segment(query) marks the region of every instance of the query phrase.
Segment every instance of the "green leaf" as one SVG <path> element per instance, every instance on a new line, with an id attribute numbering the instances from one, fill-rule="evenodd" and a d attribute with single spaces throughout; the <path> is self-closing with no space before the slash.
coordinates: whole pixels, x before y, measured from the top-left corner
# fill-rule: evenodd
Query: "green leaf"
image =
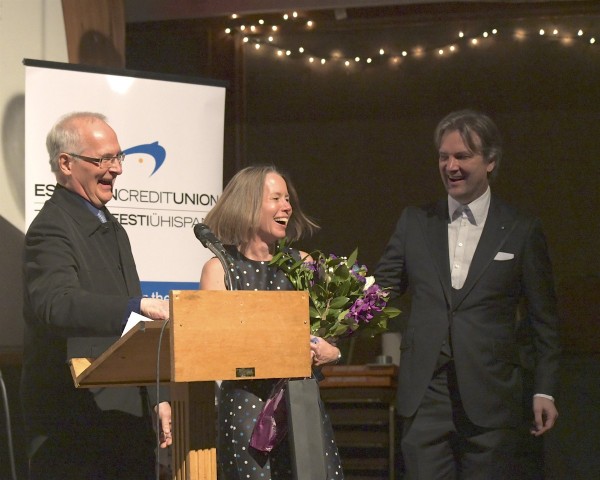
<path id="1" fill-rule="evenodd" d="M 279 264 L 280 261 L 284 255 L 284 252 L 280 251 L 276 253 L 270 261 L 269 263 L 270 265 Z"/>
<path id="2" fill-rule="evenodd" d="M 386 305 L 385 310 L 385 315 L 389 318 L 393 318 L 401 314 L 403 312 L 399 309 L 394 307 L 387 307 Z"/>
<path id="3" fill-rule="evenodd" d="M 348 331 L 348 327 L 344 325 L 335 326 L 337 327 L 333 329 L 332 336 L 340 336 L 344 334 Z"/>
<path id="4" fill-rule="evenodd" d="M 353 265 L 357 262 L 358 252 L 358 248 L 356 248 L 348 258 L 348 265 L 352 266 Z"/>
<path id="5" fill-rule="evenodd" d="M 338 297 L 333 299 L 329 304 L 331 308 L 343 308 L 348 303 L 349 299 L 349 298 L 344 296 L 340 296 Z"/>

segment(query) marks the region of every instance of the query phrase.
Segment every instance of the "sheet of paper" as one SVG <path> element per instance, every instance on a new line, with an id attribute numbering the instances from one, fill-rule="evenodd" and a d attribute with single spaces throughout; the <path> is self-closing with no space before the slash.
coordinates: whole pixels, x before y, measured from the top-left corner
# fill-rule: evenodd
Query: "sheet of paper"
<path id="1" fill-rule="evenodd" d="M 149 318 L 139 314 L 132 312 L 129 317 L 127 321 L 126 325 L 122 333 L 122 336 L 126 334 L 126 333 L 138 323 L 142 321 L 151 321 L 153 320 Z"/>

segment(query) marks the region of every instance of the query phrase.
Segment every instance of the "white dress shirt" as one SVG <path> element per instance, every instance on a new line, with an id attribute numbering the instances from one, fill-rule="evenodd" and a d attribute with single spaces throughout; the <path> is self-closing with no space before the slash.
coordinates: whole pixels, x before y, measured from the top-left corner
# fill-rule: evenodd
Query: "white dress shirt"
<path id="1" fill-rule="evenodd" d="M 459 290 L 464 284 L 487 217 L 490 203 L 491 193 L 489 185 L 484 194 L 467 205 L 468 211 L 461 210 L 465 207 L 448 195 L 448 208 L 451 220 L 448 225 L 448 237 L 449 257 L 452 287 Z"/>
<path id="2" fill-rule="evenodd" d="M 448 226 L 448 245 L 452 287 L 459 290 L 464 284 L 488 214 L 490 204 L 491 192 L 489 185 L 486 192 L 468 205 L 468 210 L 464 211 L 464 206 L 448 195 L 448 208 L 450 219 Z M 536 393 L 533 397 L 541 397 L 549 399 L 554 402 L 554 397 L 541 393 Z"/>

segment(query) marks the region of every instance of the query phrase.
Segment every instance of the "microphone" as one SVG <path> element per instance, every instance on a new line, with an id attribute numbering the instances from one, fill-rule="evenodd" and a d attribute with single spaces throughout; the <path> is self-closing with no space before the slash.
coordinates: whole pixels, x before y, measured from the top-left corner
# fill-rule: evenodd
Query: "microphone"
<path id="1" fill-rule="evenodd" d="M 201 242 L 203 246 L 212 250 L 211 247 L 212 246 L 220 250 L 225 251 L 221 241 L 217 238 L 207 225 L 200 223 L 194 226 L 194 232 L 197 239 Z"/>
<path id="2" fill-rule="evenodd" d="M 219 259 L 223 267 L 225 274 L 225 284 L 228 290 L 236 290 L 235 285 L 230 267 L 233 265 L 233 260 L 221 242 L 214 234 L 207 225 L 201 223 L 194 225 L 194 234 L 204 247 L 212 251 L 215 256 Z"/>

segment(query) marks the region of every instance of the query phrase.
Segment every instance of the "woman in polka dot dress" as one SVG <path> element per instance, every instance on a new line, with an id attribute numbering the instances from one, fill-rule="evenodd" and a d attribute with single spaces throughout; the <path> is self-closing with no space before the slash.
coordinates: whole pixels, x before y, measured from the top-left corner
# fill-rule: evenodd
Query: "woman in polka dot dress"
<path id="1" fill-rule="evenodd" d="M 269 265 L 278 241 L 286 237 L 291 240 L 297 240 L 307 233 L 313 233 L 319 227 L 301 212 L 295 190 L 289 181 L 272 166 L 252 166 L 239 171 L 229 183 L 217 203 L 205 218 L 205 223 L 227 247 L 234 260 L 232 271 L 237 289 L 250 290 L 293 290 L 292 286 L 283 272 Z M 218 459 L 222 480 L 291 480 L 293 476 L 288 440 L 284 439 L 268 455 L 249 446 L 250 438 L 257 418 L 277 379 L 264 380 L 222 381 L 219 399 L 219 417 Z M 321 404 L 321 414 L 325 439 L 324 446 L 327 463 L 327 480 L 343 479 L 343 473 L 330 422 Z M 202 267 L 201 290 L 225 290 L 225 273 L 219 259 L 213 258 Z M 340 355 L 338 348 L 325 341 L 310 342 L 313 365 L 317 367 L 337 361 Z M 304 258 L 307 253 L 291 250 L 296 258 Z"/>

